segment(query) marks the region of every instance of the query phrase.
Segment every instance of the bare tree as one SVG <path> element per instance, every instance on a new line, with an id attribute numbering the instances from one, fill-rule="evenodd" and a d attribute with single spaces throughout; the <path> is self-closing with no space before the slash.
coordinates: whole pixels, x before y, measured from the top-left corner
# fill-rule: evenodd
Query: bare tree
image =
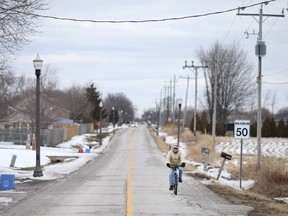
<path id="1" fill-rule="evenodd" d="M 0 0 L 0 52 L 1 60 L 4 61 L 3 57 L 7 54 L 14 54 L 16 50 L 18 50 L 21 46 L 29 41 L 28 38 L 29 35 L 35 33 L 35 29 L 36 27 L 35 23 L 35 19 L 37 19 L 36 12 L 45 9 L 45 5 L 43 0 Z"/>
<path id="2" fill-rule="evenodd" d="M 57 74 L 57 70 L 54 68 L 53 68 L 51 64 L 47 64 L 49 65 L 45 65 L 43 70 L 41 72 L 41 88 L 46 91 L 52 91 L 56 89 L 57 89 L 59 83 L 58 80 L 59 80 Z"/>
<path id="3" fill-rule="evenodd" d="M 269 88 L 268 90 L 264 95 L 262 108 L 268 109 L 267 108 L 269 105 L 271 97 L 271 91 Z"/>
<path id="4" fill-rule="evenodd" d="M 0 89 L 0 119 L 6 115 L 7 104 L 13 96 L 15 84 L 18 83 L 17 80 L 14 80 L 14 75 L 11 71 L 8 66 L 10 62 L 10 56 L 15 54 L 15 52 L 21 48 L 21 46 L 25 44 L 29 41 L 28 38 L 29 35 L 35 33 L 36 26 L 34 22 L 37 17 L 34 13 L 45 8 L 45 5 L 42 0 L 0 0 Z"/>
<path id="5" fill-rule="evenodd" d="M 63 105 L 66 109 L 70 110 L 70 117 L 73 121 L 77 122 L 81 121 L 81 120 L 85 114 L 86 101 L 87 101 L 85 97 L 85 87 L 80 85 L 73 84 L 72 86 L 64 90 L 64 97 L 62 97 Z"/>
<path id="6" fill-rule="evenodd" d="M 6 117 L 5 116 L 7 112 L 7 105 L 9 98 L 11 94 L 11 88 L 10 88 L 14 81 L 14 74 L 11 70 L 4 68 L 0 66 L 0 119 L 4 117 Z"/>
<path id="7" fill-rule="evenodd" d="M 272 115 L 274 115 L 274 111 L 275 105 L 277 102 L 277 94 L 275 90 L 273 93 L 271 105 L 272 105 L 271 109 L 272 107 L 271 113 L 272 111 Z"/>
<path id="8" fill-rule="evenodd" d="M 57 86 L 58 80 L 54 69 L 50 65 L 43 68 L 40 78 L 41 100 L 40 107 L 41 113 L 40 112 L 41 120 L 41 124 L 44 128 L 48 124 L 58 119 L 59 117 L 57 109 L 60 108 L 59 104 L 59 100 L 55 97 L 57 90 Z M 16 111 L 24 115 L 31 120 L 32 124 L 32 128 L 34 126 L 35 114 L 35 105 L 36 76 L 32 78 L 22 75 L 22 76 L 15 78 L 13 85 L 10 86 L 11 90 L 11 96 L 9 100 L 11 106 Z"/>
<path id="9" fill-rule="evenodd" d="M 113 94 L 109 94 L 105 97 L 104 102 L 104 107 L 107 111 L 111 111 L 112 109 L 113 106 L 117 112 L 124 122 L 127 121 L 131 121 L 134 119 L 136 110 L 133 105 L 132 102 L 125 94 L 121 93 L 117 93 Z"/>
<path id="10" fill-rule="evenodd" d="M 246 57 L 246 53 L 237 45 L 235 43 L 225 46 L 216 41 L 208 50 L 201 49 L 196 52 L 201 62 L 205 63 L 208 67 L 204 74 L 205 74 L 206 88 L 205 94 L 211 118 L 212 119 L 214 96 L 214 90 L 215 76 L 217 72 L 217 93 L 216 91 L 217 122 L 223 123 L 227 120 L 227 116 L 232 113 L 232 111 L 238 110 L 247 105 L 247 100 L 253 91 L 253 85 L 251 77 L 252 65 L 248 61 Z"/>

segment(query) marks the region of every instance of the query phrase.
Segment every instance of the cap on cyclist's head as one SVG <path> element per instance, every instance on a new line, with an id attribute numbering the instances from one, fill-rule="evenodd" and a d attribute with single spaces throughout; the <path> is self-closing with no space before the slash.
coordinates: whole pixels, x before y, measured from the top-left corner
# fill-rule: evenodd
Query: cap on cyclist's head
<path id="1" fill-rule="evenodd" d="M 179 149 L 179 146 L 177 145 L 173 145 L 172 149 Z"/>

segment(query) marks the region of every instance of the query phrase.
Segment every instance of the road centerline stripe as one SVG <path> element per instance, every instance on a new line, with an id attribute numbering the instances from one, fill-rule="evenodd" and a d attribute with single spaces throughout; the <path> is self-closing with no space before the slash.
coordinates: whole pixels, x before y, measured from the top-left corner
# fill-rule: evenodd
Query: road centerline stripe
<path id="1" fill-rule="evenodd" d="M 133 160 L 134 144 L 134 133 L 132 136 L 132 141 L 131 145 L 129 161 L 127 177 L 127 202 L 126 207 L 127 211 L 126 215 L 129 216 L 133 216 L 133 212 L 132 195 L 131 177 L 131 172 Z"/>

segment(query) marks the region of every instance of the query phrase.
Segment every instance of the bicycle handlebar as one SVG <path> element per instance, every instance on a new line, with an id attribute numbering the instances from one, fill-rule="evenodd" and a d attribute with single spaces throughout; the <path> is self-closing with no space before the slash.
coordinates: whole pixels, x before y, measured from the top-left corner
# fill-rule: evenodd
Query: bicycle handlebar
<path id="1" fill-rule="evenodd" d="M 177 165 L 171 165 L 170 168 L 173 169 L 173 170 L 178 168 L 179 167 L 181 166 Z"/>

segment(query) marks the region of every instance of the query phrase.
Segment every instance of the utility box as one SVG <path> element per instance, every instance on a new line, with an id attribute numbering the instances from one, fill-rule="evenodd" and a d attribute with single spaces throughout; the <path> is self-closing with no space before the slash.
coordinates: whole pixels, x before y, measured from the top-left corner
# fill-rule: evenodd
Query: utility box
<path id="1" fill-rule="evenodd" d="M 0 190 L 14 190 L 15 188 L 15 175 L 9 174 L 1 174 L 0 177 Z"/>
<path id="2" fill-rule="evenodd" d="M 256 45 L 255 46 L 255 52 L 256 56 L 261 57 L 265 56 L 266 54 L 266 46 L 264 41 L 258 41 Z"/>

